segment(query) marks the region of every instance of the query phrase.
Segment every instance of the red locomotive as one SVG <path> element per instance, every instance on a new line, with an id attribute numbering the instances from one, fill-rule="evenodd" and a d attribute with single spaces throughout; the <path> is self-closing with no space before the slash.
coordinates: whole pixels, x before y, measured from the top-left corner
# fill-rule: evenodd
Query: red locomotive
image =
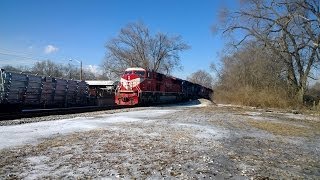
<path id="1" fill-rule="evenodd" d="M 210 98 L 213 91 L 211 89 L 183 80 L 152 71 L 148 71 L 142 68 L 127 68 L 122 76 L 116 91 L 115 100 L 116 105 L 136 105 L 140 104 L 142 105 L 158 103 L 170 102 L 174 102 L 200 97 L 206 98 Z"/>

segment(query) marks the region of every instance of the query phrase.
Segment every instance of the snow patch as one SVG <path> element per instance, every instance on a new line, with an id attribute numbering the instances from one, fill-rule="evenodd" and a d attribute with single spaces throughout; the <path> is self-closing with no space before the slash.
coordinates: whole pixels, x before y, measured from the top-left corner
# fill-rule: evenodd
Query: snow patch
<path id="1" fill-rule="evenodd" d="M 66 119 L 53 121 L 47 121 L 10 126 L 0 126 L 0 143 L 0 149 L 16 146 L 28 144 L 32 144 L 36 143 L 40 140 L 46 138 L 54 136 L 67 134 L 76 132 L 87 131 L 98 129 L 105 128 L 109 130 L 113 130 L 112 124 L 119 123 L 129 122 L 148 121 L 153 118 L 165 115 L 171 113 L 178 111 L 176 110 L 142 110 L 140 111 L 124 112 L 112 114 L 100 115 L 97 117 L 79 117 L 70 119 Z"/>
<path id="2" fill-rule="evenodd" d="M 282 122 L 274 118 L 267 117 L 257 116 L 251 116 L 250 119 L 264 121 L 271 121 L 278 122 L 282 123 Z"/>
<path id="3" fill-rule="evenodd" d="M 246 112 L 243 114 L 251 116 L 258 116 L 263 114 L 260 112 Z"/>
<path id="4" fill-rule="evenodd" d="M 218 107 L 235 107 L 240 108 L 245 106 L 231 104 L 217 104 Z"/>
<path id="5" fill-rule="evenodd" d="M 27 160 L 30 164 L 38 164 L 42 163 L 47 162 L 51 159 L 50 158 L 46 156 L 31 156 L 33 157 L 28 157 Z"/>
<path id="6" fill-rule="evenodd" d="M 204 107 L 209 106 L 213 104 L 210 100 L 204 99 L 198 99 L 196 100 L 191 100 L 186 102 L 174 104 L 169 105 L 165 105 L 165 107 L 192 107 L 190 108 L 195 107 Z"/>
<path id="7" fill-rule="evenodd" d="M 316 117 L 300 114 L 284 113 L 280 113 L 278 114 L 282 114 L 286 117 L 292 119 L 305 120 L 309 120 L 320 121 L 320 117 Z"/>
<path id="8" fill-rule="evenodd" d="M 196 132 L 195 138 L 196 137 L 202 139 L 207 139 L 211 138 L 216 139 L 220 139 L 224 137 L 226 137 L 227 133 L 223 130 L 212 126 L 207 126 L 195 124 L 188 124 L 182 123 L 178 123 L 175 125 L 189 128 L 193 128 Z"/>

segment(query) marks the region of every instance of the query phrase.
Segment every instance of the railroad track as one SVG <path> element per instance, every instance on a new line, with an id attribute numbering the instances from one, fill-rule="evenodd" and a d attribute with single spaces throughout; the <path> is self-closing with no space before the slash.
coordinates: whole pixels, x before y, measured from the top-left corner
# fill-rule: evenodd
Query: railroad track
<path id="1" fill-rule="evenodd" d="M 16 120 L 24 118 L 28 118 L 41 117 L 55 115 L 62 115 L 73 114 L 91 112 L 96 111 L 111 110 L 138 107 L 149 107 L 147 106 L 125 106 L 110 105 L 106 106 L 88 106 L 80 107 L 60 108 L 39 109 L 23 109 L 22 111 L 16 112 L 18 111 L 6 113 L 0 113 L 0 121 L 12 120 Z M 160 103 L 156 105 L 158 105 L 169 104 L 167 103 Z M 174 104 L 175 103 L 168 103 L 170 104 Z"/>
<path id="2" fill-rule="evenodd" d="M 115 106 L 106 106 L 102 107 L 98 106 L 88 106 L 86 107 L 82 107 L 62 108 L 42 109 L 25 109 L 20 112 L 8 113 L 1 113 L 0 116 L 0 121 L 5 120 L 12 120 L 24 118 L 29 118 L 46 116 L 55 115 L 59 115 L 72 114 L 89 112 L 106 110 L 117 109 L 123 108 L 125 107 Z"/>

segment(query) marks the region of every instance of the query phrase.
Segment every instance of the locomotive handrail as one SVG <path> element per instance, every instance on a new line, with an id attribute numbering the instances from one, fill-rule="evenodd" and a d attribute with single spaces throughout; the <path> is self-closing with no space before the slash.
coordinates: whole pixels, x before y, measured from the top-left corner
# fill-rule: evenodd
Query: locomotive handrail
<path id="1" fill-rule="evenodd" d="M 139 94 L 141 92 L 141 88 L 138 86 L 136 86 L 136 87 L 138 91 Z"/>

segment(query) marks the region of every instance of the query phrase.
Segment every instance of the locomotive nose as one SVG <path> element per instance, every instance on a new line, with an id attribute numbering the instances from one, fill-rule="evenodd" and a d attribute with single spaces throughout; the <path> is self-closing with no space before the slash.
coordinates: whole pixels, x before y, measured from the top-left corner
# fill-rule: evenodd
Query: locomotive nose
<path id="1" fill-rule="evenodd" d="M 121 77 L 126 80 L 131 80 L 131 78 L 132 80 L 131 75 L 128 75 L 126 74 Z"/>

